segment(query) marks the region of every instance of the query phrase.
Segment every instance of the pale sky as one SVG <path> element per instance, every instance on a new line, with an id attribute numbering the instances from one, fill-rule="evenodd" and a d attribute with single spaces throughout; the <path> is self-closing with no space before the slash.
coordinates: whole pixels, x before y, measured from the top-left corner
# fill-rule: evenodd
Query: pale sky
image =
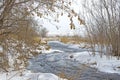
<path id="1" fill-rule="evenodd" d="M 57 23 L 53 21 L 49 22 L 48 20 L 44 19 L 36 18 L 40 21 L 37 22 L 40 24 L 42 23 L 43 27 L 46 27 L 48 31 L 48 35 L 74 35 L 75 34 L 84 35 L 84 30 L 85 32 L 84 27 L 84 26 L 79 24 L 78 20 L 77 22 L 77 17 L 73 19 L 75 21 L 73 21 L 76 27 L 76 29 L 75 30 L 71 30 L 70 27 L 69 23 L 70 25 L 70 21 L 68 17 L 67 18 L 67 14 L 63 14 L 65 15 L 59 17 L 59 22 Z M 75 12 L 79 14 L 80 10 L 82 9 L 80 3 L 81 5 L 81 0 L 74 0 L 77 2 L 73 3 L 71 8 L 74 9 Z"/>

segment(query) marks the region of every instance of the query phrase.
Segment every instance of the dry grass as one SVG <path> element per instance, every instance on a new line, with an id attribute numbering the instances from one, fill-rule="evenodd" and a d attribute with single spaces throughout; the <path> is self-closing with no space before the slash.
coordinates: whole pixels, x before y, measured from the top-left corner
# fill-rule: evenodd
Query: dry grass
<path id="1" fill-rule="evenodd" d="M 59 76 L 59 77 L 62 78 L 69 80 L 75 80 L 80 78 L 82 73 L 83 71 L 84 73 L 84 69 L 85 71 L 88 67 L 89 69 L 89 65 L 84 64 L 80 65 L 81 67 L 82 68 L 78 70 L 77 69 L 76 74 L 73 74 L 69 76 L 67 75 L 62 71 L 60 71 L 62 72 L 56 75 Z M 62 69 L 65 70 L 65 67 Z"/>
<path id="2" fill-rule="evenodd" d="M 100 52 L 104 51 L 104 45 L 107 49 L 105 53 L 110 54 L 108 55 L 113 55 L 118 57 L 119 60 L 120 58 L 120 14 L 119 16 L 120 12 L 120 7 L 118 10 L 118 7 L 114 4 L 120 4 L 120 2 L 117 0 L 116 1 L 112 0 L 111 1 L 109 0 L 104 0 L 103 2 L 100 0 L 98 0 L 98 2 L 100 1 L 101 3 L 100 5 L 96 4 L 93 0 L 92 5 L 89 5 L 89 2 L 84 4 L 85 7 L 84 7 L 86 11 L 83 13 L 88 13 L 83 15 L 85 17 L 86 21 L 86 29 L 89 37 L 91 41 L 91 45 L 94 45 L 96 44 L 101 47 L 100 48 L 99 50 L 102 51 Z M 105 13 L 102 12 L 103 8 L 105 11 Z M 92 8 L 88 7 L 91 6 L 92 6 Z"/>
<path id="3" fill-rule="evenodd" d="M 77 44 L 85 42 L 89 42 L 90 41 L 86 39 L 88 38 L 84 38 L 79 36 L 62 36 L 61 38 L 60 36 L 60 41 L 64 43 L 68 43 Z"/>
<path id="4" fill-rule="evenodd" d="M 67 74 L 65 74 L 61 72 L 62 73 L 60 73 L 56 76 L 60 76 L 58 77 L 69 80 L 74 80 L 74 77 L 69 77 L 65 75 Z"/>
<path id="5" fill-rule="evenodd" d="M 45 46 L 45 50 L 46 48 L 47 50 L 51 48 L 48 46 L 47 45 L 47 41 L 42 41 L 42 40 L 39 36 L 34 29 L 34 28 L 26 26 L 22 26 L 24 27 L 18 27 L 17 31 L 14 33 L 10 33 L 5 35 L 1 35 L 0 38 L 0 46 L 2 46 L 4 50 L 5 51 L 1 53 L 0 56 L 0 66 L 1 64 L 0 68 L 6 71 L 9 69 L 7 68 L 11 68 L 11 66 L 9 66 L 10 62 L 8 57 L 10 57 L 7 55 L 11 55 L 13 57 L 14 63 L 12 65 L 12 68 L 15 70 L 17 70 L 22 69 L 19 67 L 23 66 L 26 67 L 28 64 L 28 59 L 33 56 L 36 56 L 41 53 L 37 51 L 35 51 L 38 47 L 40 51 L 41 49 L 42 51 L 41 47 L 38 46 Z"/>

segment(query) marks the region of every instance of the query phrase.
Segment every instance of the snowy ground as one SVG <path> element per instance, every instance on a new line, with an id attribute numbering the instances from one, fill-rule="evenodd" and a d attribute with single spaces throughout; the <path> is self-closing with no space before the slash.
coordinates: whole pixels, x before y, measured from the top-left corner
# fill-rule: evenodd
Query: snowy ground
<path id="1" fill-rule="evenodd" d="M 86 65 L 92 67 L 96 68 L 100 71 L 108 73 L 116 73 L 120 74 L 120 60 L 119 60 L 115 57 L 114 56 L 110 57 L 107 57 L 107 56 L 103 54 L 102 58 L 101 56 L 100 58 L 100 53 L 98 52 L 97 51 L 95 56 L 91 55 L 94 53 L 86 51 L 81 51 L 83 52 L 77 52 L 68 54 L 68 56 L 72 55 L 74 57 L 72 59 L 80 62 L 81 63 Z M 86 46 L 90 46 L 89 45 L 85 45 L 84 43 L 80 45 L 76 44 L 66 44 L 59 42 L 56 41 L 56 43 L 66 46 L 69 48 L 71 48 L 71 51 L 73 49 L 77 49 L 82 48 Z M 53 49 L 55 50 L 46 51 L 46 53 L 60 52 L 60 53 L 65 51 L 60 50 L 57 50 Z"/>
<path id="2" fill-rule="evenodd" d="M 85 51 L 83 52 L 72 53 L 70 54 L 74 56 L 74 60 L 76 60 L 82 63 L 92 67 L 96 68 L 100 71 L 110 73 L 116 73 L 120 74 L 120 59 L 119 61 L 116 57 L 112 56 L 109 57 L 103 54 L 102 58 L 101 56 L 100 58 L 100 53 L 98 52 L 94 53 L 96 54 L 94 57 L 92 52 Z M 75 48 L 77 48 L 85 46 L 83 43 L 81 46 L 77 45 L 73 45 L 71 46 L 70 44 L 70 47 Z"/>
<path id="3" fill-rule="evenodd" d="M 87 66 L 94 67 L 92 68 L 97 68 L 99 71 L 109 73 L 116 73 L 120 74 L 120 61 L 119 59 L 118 61 L 116 57 L 108 57 L 104 55 L 101 57 L 100 56 L 99 52 L 98 54 L 97 52 L 95 56 L 94 57 L 92 52 L 83 51 L 85 52 L 71 53 L 67 55 L 70 56 L 72 55 L 74 57 L 72 59 L 80 62 L 81 63 L 86 65 Z M 52 53 L 50 52 L 56 53 L 54 52 L 58 53 L 56 52 L 60 53 L 64 51 L 56 50 L 51 50 L 49 51 L 45 51 L 45 53 Z M 75 45 L 74 49 L 76 47 Z M 70 59 L 69 56 L 68 59 Z"/>
<path id="4" fill-rule="evenodd" d="M 75 60 L 76 60 L 82 63 L 92 67 L 96 68 L 100 71 L 110 73 L 119 73 L 120 75 L 120 60 L 116 60 L 118 59 L 115 57 L 106 57 L 104 54 L 101 58 L 99 54 L 100 53 L 96 53 L 95 57 L 94 55 L 93 57 L 92 52 L 90 52 L 84 51 L 86 52 L 74 53 L 70 54 L 73 55 Z"/>
<path id="5" fill-rule="evenodd" d="M 57 43 L 57 44 L 54 44 L 53 48 L 48 51 L 45 51 L 44 49 L 43 53 L 47 53 L 45 55 L 49 54 L 50 53 L 54 53 L 50 55 L 47 56 L 50 58 L 47 58 L 48 62 L 52 61 L 57 60 L 60 58 L 61 60 L 59 64 L 66 64 L 67 67 L 67 64 L 61 59 L 69 60 L 69 62 L 78 62 L 84 64 L 84 65 L 92 67 L 98 69 L 98 71 L 99 71 L 107 73 L 115 73 L 120 74 L 120 60 L 116 60 L 118 59 L 115 57 L 106 57 L 104 54 L 101 58 L 98 52 L 97 51 L 95 56 L 92 55 L 92 52 L 82 51 L 80 53 L 78 49 L 84 47 L 84 45 L 83 43 L 80 47 L 80 45 L 66 44 L 58 42 L 54 42 Z M 41 73 L 39 72 L 35 73 L 27 70 L 24 70 L 20 71 L 13 71 L 8 73 L 2 72 L 0 74 L 0 80 L 65 80 L 67 79 L 63 79 L 51 73 Z M 59 45 L 63 46 L 63 48 L 59 48 L 57 45 L 58 43 Z M 65 51 L 68 51 L 70 48 L 71 52 L 66 53 Z M 59 49 L 54 49 L 54 47 L 57 48 Z M 76 50 L 76 52 L 73 51 Z M 72 58 L 69 57 L 72 56 Z M 76 65 L 75 63 L 74 67 Z M 40 68 L 39 65 L 38 67 Z M 65 48 L 66 47 L 68 48 Z"/>
<path id="6" fill-rule="evenodd" d="M 5 73 L 1 72 L 3 73 L 0 73 L 0 80 L 66 80 L 68 79 L 64 79 L 60 78 L 57 76 L 51 73 L 33 73 L 29 71 L 24 70 L 26 71 L 23 70 L 21 71 L 14 71 L 7 73 L 3 72 Z"/>

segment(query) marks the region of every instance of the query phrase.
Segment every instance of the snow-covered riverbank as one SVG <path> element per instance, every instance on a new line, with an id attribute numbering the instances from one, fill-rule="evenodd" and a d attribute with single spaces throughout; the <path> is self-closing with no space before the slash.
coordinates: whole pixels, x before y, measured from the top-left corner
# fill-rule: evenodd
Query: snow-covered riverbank
<path id="1" fill-rule="evenodd" d="M 68 79 L 63 79 L 51 73 L 39 73 L 41 72 L 37 73 L 34 73 L 30 71 L 26 70 L 22 70 L 20 71 L 16 71 L 8 72 L 4 72 L 0 73 L 0 80 L 66 80 Z"/>
<path id="2" fill-rule="evenodd" d="M 80 61 L 79 62 L 88 66 L 96 68 L 100 71 L 108 73 L 116 73 L 120 74 L 120 59 L 119 61 L 116 57 L 112 56 L 108 57 L 107 56 L 103 54 L 102 58 L 101 56 L 100 58 L 100 53 L 98 52 L 94 53 L 97 55 L 93 56 L 93 53 L 89 51 L 89 52 L 84 50 L 83 52 L 81 48 L 82 48 L 87 45 L 84 44 L 80 45 L 70 44 L 66 44 L 56 41 L 55 42 L 51 42 L 49 43 L 56 44 L 56 49 L 57 50 L 51 50 L 45 53 L 48 53 L 61 52 L 65 53 L 64 49 L 65 50 L 68 49 L 70 51 L 68 55 L 68 59 L 70 59 L 69 55 L 70 56 L 74 56 L 72 58 L 72 60 Z M 57 47 L 57 43 L 58 44 L 62 45 L 61 46 L 61 48 L 64 47 L 62 51 L 62 49 L 60 49 L 60 46 L 58 45 Z M 74 52 L 71 50 L 76 50 L 76 52 Z M 61 56 L 65 56 L 63 55 L 65 54 L 61 55 Z M 53 48 L 55 48 L 54 46 Z M 66 46 L 66 49 L 65 48 Z M 79 51 L 80 50 L 82 51 Z"/>
<path id="3" fill-rule="evenodd" d="M 98 52 L 97 51 L 95 56 L 92 55 L 92 52 L 86 50 L 88 49 L 82 49 L 83 46 L 84 48 L 84 44 L 80 46 L 79 45 L 67 44 L 62 43 L 57 41 L 53 41 L 48 43 L 51 47 L 51 48 L 49 51 L 43 50 L 43 54 L 38 55 L 38 56 L 31 59 L 30 60 L 30 64 L 27 68 L 28 70 L 17 71 L 13 71 L 9 73 L 5 73 L 5 72 L 0 73 L 0 80 L 67 80 L 59 77 L 57 75 L 62 73 L 67 79 L 71 77 L 75 79 L 72 80 L 101 80 L 105 79 L 118 80 L 120 79 L 120 60 L 116 60 L 118 59 L 115 57 L 109 57 L 109 58 L 104 55 L 101 58 Z"/>

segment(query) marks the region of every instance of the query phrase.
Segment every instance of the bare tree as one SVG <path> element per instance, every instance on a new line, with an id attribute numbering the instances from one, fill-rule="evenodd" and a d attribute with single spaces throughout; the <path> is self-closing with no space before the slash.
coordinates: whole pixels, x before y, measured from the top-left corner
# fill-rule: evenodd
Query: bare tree
<path id="1" fill-rule="evenodd" d="M 48 31 L 45 27 L 41 27 L 40 32 L 41 33 L 39 33 L 42 38 L 46 37 L 48 32 Z"/>
<path id="2" fill-rule="evenodd" d="M 33 36 L 37 36 L 37 34 L 34 30 L 33 26 L 35 26 L 33 21 L 30 18 L 37 14 L 37 16 L 41 17 L 46 18 L 48 19 L 47 15 L 49 15 L 55 19 L 53 20 L 57 21 L 58 18 L 61 14 L 61 17 L 64 13 L 68 13 L 68 14 L 70 18 L 71 24 L 70 22 L 71 29 L 73 29 L 75 28 L 72 20 L 73 16 L 74 16 L 78 15 L 74 12 L 75 11 L 70 9 L 71 3 L 71 1 L 61 0 L 0 0 L 0 45 L 3 46 L 3 55 L 0 55 L 0 58 L 2 58 L 1 62 L 2 60 L 2 64 L 0 64 L 0 65 L 4 65 L 1 67 L 6 71 L 9 66 L 9 60 L 8 56 L 11 55 L 13 55 L 11 56 L 16 58 L 14 59 L 18 59 L 22 61 L 22 63 L 17 64 L 17 60 L 14 61 L 16 61 L 14 66 L 18 67 L 17 66 L 23 63 L 23 64 L 27 62 L 27 59 L 31 54 L 30 50 L 35 48 L 32 47 L 34 47 L 36 48 L 35 44 L 34 46 L 29 46 L 27 45 L 34 42 L 31 42 Z M 46 29 L 43 29 L 42 32 L 42 33 L 43 38 L 46 34 Z M 15 44 L 17 45 L 12 45 L 12 43 Z M 6 59 L 6 61 L 4 62 L 3 60 Z M 55 9 L 59 9 L 59 11 L 57 10 Z M 79 20 L 81 20 L 80 17 Z M 24 49 L 22 48 L 25 47 Z M 14 51 L 12 50 L 15 49 Z M 5 65 L 3 64 L 5 63 Z M 55 17 L 56 16 L 58 17 Z M 8 54 L 9 53 L 11 54 Z"/>
<path id="3" fill-rule="evenodd" d="M 119 44 L 120 38 L 120 1 L 118 0 L 90 0 L 90 3 L 89 1 L 85 1 L 84 5 L 83 5 L 84 7 L 85 17 L 84 17 L 86 21 L 86 29 L 88 33 L 89 38 L 90 36 L 91 43 L 95 45 L 98 44 L 100 46 L 99 49 L 101 52 L 105 52 L 106 51 L 106 53 L 114 55 L 119 57 L 120 55 L 120 42 Z M 106 47 L 106 50 L 105 49 Z"/>

